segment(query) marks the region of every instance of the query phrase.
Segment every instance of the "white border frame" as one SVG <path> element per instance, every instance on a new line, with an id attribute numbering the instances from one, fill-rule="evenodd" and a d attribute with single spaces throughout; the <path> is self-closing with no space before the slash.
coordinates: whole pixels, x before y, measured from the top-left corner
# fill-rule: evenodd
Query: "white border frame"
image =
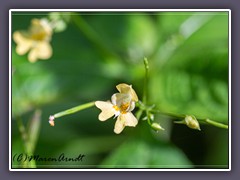
<path id="1" fill-rule="evenodd" d="M 10 9 L 9 12 L 9 171 L 231 171 L 231 10 L 229 9 Z M 35 169 L 16 169 L 11 167 L 12 163 L 12 155 L 11 131 L 12 123 L 11 125 L 12 118 L 11 120 L 12 114 L 11 110 L 12 101 L 11 97 L 12 93 L 12 89 L 11 85 L 12 81 L 11 79 L 12 75 L 12 45 L 11 41 L 12 37 L 12 11 L 17 12 L 29 12 L 33 11 L 38 12 L 50 12 L 54 11 L 63 12 L 87 12 L 91 11 L 100 12 L 170 12 L 168 11 L 177 12 L 184 12 L 182 11 L 189 12 L 193 11 L 204 12 L 228 12 L 228 18 L 229 22 L 228 27 L 228 38 L 229 48 L 228 53 L 229 51 L 228 67 L 229 65 L 228 74 L 228 89 L 229 87 L 228 94 L 228 111 L 229 115 L 228 122 L 229 127 L 228 131 L 229 139 L 229 154 L 228 161 L 229 159 L 228 169 L 159 169 L 129 169 L 131 168 L 125 169 L 107 169 L 109 168 L 103 169 L 43 169 L 39 168 Z"/>

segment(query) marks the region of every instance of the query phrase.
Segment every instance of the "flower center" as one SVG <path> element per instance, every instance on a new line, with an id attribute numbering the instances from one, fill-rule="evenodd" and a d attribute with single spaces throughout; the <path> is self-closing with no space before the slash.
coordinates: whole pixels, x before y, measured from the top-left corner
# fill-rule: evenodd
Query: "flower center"
<path id="1" fill-rule="evenodd" d="M 40 41 L 44 40 L 46 37 L 47 36 L 45 32 L 40 32 L 36 33 L 33 33 L 31 36 L 31 38 L 35 40 Z"/>
<path id="2" fill-rule="evenodd" d="M 121 114 L 126 114 L 128 109 L 129 109 L 129 107 L 130 103 L 123 103 L 119 106 L 121 107 L 119 107 L 115 105 L 113 107 L 116 111 L 120 111 Z"/>

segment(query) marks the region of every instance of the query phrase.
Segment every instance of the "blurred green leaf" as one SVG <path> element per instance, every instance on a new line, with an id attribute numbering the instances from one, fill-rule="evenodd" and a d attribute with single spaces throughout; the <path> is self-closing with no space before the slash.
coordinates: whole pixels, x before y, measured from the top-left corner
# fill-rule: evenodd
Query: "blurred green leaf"
<path id="1" fill-rule="evenodd" d="M 183 71 L 169 71 L 163 75 L 152 79 L 151 86 L 151 93 L 152 102 L 158 105 L 159 108 L 167 112 L 172 112 L 182 114 L 193 114 L 199 118 L 209 118 L 219 122 L 227 123 L 228 119 L 228 88 L 227 84 L 222 81 L 214 80 L 204 78 L 198 75 L 191 75 Z M 216 86 L 218 88 L 216 91 Z"/>
<path id="2" fill-rule="evenodd" d="M 122 136 L 118 136 L 114 135 L 116 136 L 109 136 L 89 137 L 84 137 L 80 139 L 72 140 L 69 142 L 63 147 L 58 149 L 52 156 L 57 157 L 62 153 L 69 157 L 76 157 L 80 154 L 86 155 L 82 162 L 73 162 L 69 164 L 81 165 L 79 166 L 81 167 L 94 166 L 94 167 L 101 161 L 103 154 L 108 152 L 119 144 L 123 143 L 124 137 Z M 66 162 L 61 162 L 63 163 L 58 163 L 67 166 Z M 50 166 L 51 164 L 54 168 L 55 162 L 51 162 Z"/>
<path id="3" fill-rule="evenodd" d="M 95 14 L 86 16 L 88 22 L 98 34 L 102 39 L 105 42 L 111 46 L 114 52 L 118 52 L 118 54 L 122 55 L 124 61 L 129 63 L 134 62 L 141 60 L 145 56 L 150 55 L 153 51 L 158 39 L 157 29 L 153 20 L 149 14 L 145 13 L 128 13 L 124 15 L 117 13 L 99 13 Z"/>
<path id="4" fill-rule="evenodd" d="M 143 141 L 137 139 L 133 139 L 123 143 L 120 147 L 113 151 L 111 155 L 103 161 L 99 167 L 104 168 L 191 168 L 192 164 L 182 152 L 176 147 L 172 145 L 159 143 L 153 144 Z"/>
<path id="5" fill-rule="evenodd" d="M 12 52 L 13 60 L 12 64 L 14 71 L 12 77 L 12 104 L 13 116 L 15 117 L 34 109 L 39 106 L 50 102 L 56 98 L 57 92 L 58 90 L 55 85 L 54 78 L 53 74 L 46 69 L 42 66 L 29 63 L 25 57 L 19 57 L 14 51 Z"/>
<path id="6" fill-rule="evenodd" d="M 172 28 L 172 34 L 168 34 L 168 38 L 166 38 L 166 42 L 161 45 L 157 54 L 150 65 L 152 67 L 152 71 L 150 87 L 150 95 L 153 103 L 158 104 L 159 108 L 169 112 L 184 114 L 193 114 L 200 118 L 210 118 L 219 122 L 227 123 L 228 117 L 228 25 L 228 18 L 227 13 L 202 13 L 184 14 L 174 19 L 172 13 L 160 16 L 161 23 L 170 24 L 163 27 L 167 30 L 174 23 L 178 24 Z M 185 37 L 183 30 L 186 29 L 190 34 Z M 169 18 L 173 21 L 168 22 Z M 216 31 L 216 26 L 218 30 Z"/>

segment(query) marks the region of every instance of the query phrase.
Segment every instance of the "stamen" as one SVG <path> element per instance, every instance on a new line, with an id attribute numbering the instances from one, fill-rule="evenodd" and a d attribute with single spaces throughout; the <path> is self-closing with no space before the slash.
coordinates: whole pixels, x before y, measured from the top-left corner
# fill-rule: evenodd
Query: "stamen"
<path id="1" fill-rule="evenodd" d="M 42 32 L 37 32 L 39 33 L 33 33 L 31 36 L 31 38 L 35 40 L 40 41 L 44 40 L 47 36 L 46 33 Z"/>
<path id="2" fill-rule="evenodd" d="M 121 104 L 120 109 L 120 110 L 122 114 L 126 114 L 128 109 L 129 109 L 129 107 L 130 103 L 124 103 L 126 104 Z"/>
<path id="3" fill-rule="evenodd" d="M 115 105 L 112 107 L 117 111 L 118 111 L 122 114 L 126 114 L 128 112 L 130 105 L 129 107 L 130 103 L 126 103 L 124 104 L 124 103 L 120 105 L 122 106 L 118 107 L 117 105 Z"/>
<path id="4" fill-rule="evenodd" d="M 113 107 L 116 111 L 120 111 L 119 107 L 115 105 Z"/>

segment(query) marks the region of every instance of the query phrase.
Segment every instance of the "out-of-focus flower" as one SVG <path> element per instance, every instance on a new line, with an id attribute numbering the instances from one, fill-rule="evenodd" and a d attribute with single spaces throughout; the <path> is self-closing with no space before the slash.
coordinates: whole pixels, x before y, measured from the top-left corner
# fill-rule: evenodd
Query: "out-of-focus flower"
<path id="1" fill-rule="evenodd" d="M 60 32 L 64 31 L 67 27 L 67 23 L 69 23 L 71 17 L 71 13 L 56 12 L 52 12 L 48 14 L 48 18 L 50 19 L 51 23 L 54 28 L 54 32 Z"/>
<path id="2" fill-rule="evenodd" d="M 116 87 L 120 93 L 116 93 L 112 95 L 111 99 L 111 103 L 110 101 L 96 101 L 95 104 L 102 111 L 99 115 L 99 117 L 98 117 L 100 121 L 104 121 L 110 118 L 115 115 L 116 118 L 117 116 L 117 120 L 115 124 L 114 131 L 117 134 L 121 133 L 125 127 L 125 126 L 129 126 L 134 127 L 138 124 L 138 120 L 136 118 L 131 112 L 135 107 L 135 102 L 137 102 L 138 98 L 134 90 L 133 90 L 131 85 L 124 84 L 120 84 L 116 86 Z"/>
<path id="3" fill-rule="evenodd" d="M 15 31 L 13 34 L 13 38 L 17 45 L 16 50 L 17 54 L 22 55 L 26 54 L 29 50 L 28 59 L 31 63 L 35 62 L 39 59 L 47 59 L 51 57 L 52 53 L 52 48 L 50 44 L 51 39 L 52 35 L 52 28 L 50 24 L 47 20 L 48 19 L 32 19 L 30 28 L 26 31 Z"/>

